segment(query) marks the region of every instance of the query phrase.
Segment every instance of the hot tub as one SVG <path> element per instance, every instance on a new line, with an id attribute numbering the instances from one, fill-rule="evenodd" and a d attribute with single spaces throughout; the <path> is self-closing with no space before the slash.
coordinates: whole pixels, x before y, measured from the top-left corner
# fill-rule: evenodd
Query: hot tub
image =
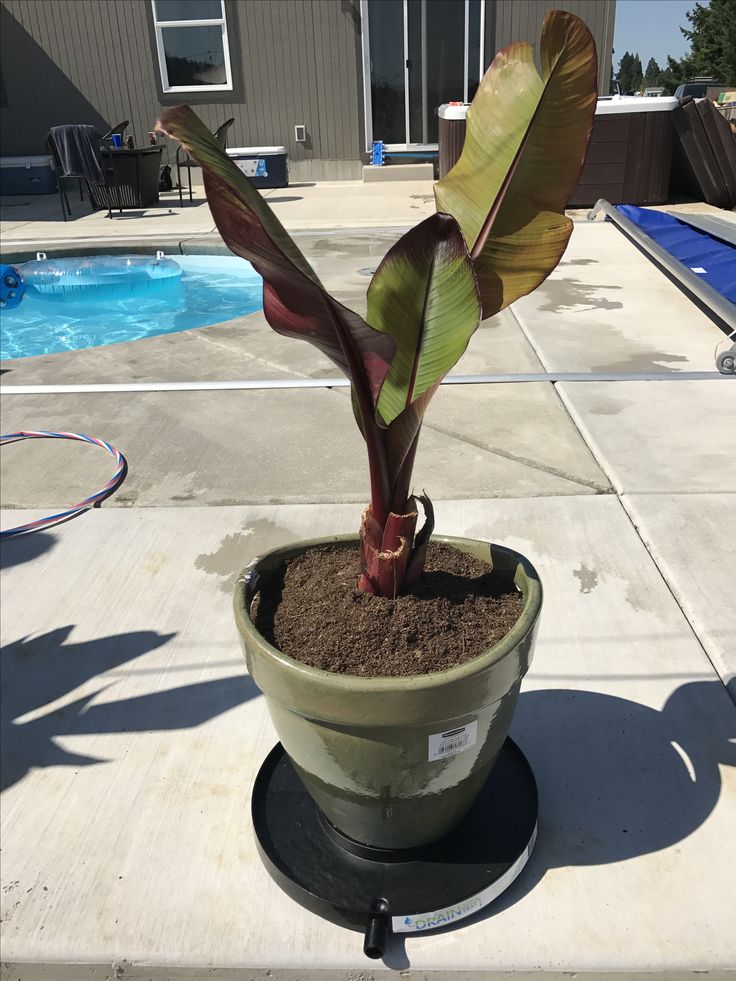
<path id="1" fill-rule="evenodd" d="M 675 97 L 657 97 L 616 96 L 598 100 L 591 140 L 581 176 L 569 199 L 568 207 L 589 207 L 602 197 L 615 204 L 621 203 L 643 205 L 665 203 L 668 197 L 674 130 L 671 112 L 680 105 Z"/>

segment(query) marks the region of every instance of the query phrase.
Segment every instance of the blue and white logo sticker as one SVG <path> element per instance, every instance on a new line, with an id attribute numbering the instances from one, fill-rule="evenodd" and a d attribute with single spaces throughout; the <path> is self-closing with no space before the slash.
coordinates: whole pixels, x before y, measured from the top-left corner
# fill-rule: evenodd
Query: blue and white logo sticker
<path id="1" fill-rule="evenodd" d="M 465 918 L 488 905 L 510 886 L 524 868 L 534 847 L 537 835 L 536 824 L 531 838 L 521 855 L 505 873 L 479 893 L 452 906 L 430 912 L 392 917 L 392 932 L 397 933 L 418 933 L 440 928 Z"/>

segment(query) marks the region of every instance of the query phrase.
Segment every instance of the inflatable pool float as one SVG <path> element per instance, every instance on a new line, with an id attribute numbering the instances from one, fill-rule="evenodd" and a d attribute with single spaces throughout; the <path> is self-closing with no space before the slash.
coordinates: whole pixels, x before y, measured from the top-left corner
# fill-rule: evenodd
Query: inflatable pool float
<path id="1" fill-rule="evenodd" d="M 175 285 L 181 277 L 183 271 L 177 262 L 163 256 L 155 258 L 133 255 L 129 256 L 98 256 L 33 260 L 18 266 L 18 272 L 30 295 L 60 297 L 70 293 L 101 291 L 119 293 L 138 293 L 151 289 Z"/>

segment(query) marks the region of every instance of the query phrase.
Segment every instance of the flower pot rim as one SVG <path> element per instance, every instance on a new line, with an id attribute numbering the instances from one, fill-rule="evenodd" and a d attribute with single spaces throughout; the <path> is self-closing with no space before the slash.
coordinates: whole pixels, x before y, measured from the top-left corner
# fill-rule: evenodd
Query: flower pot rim
<path id="1" fill-rule="evenodd" d="M 250 615 L 250 604 L 259 586 L 253 580 L 259 565 L 265 558 L 277 558 L 280 552 L 285 560 L 314 546 L 346 545 L 360 541 L 358 534 L 345 534 L 303 540 L 271 549 L 254 558 L 237 578 L 234 593 L 234 606 L 236 621 L 241 632 L 258 645 L 260 655 L 283 668 L 298 674 L 313 685 L 323 684 L 336 685 L 353 694 L 386 692 L 400 688 L 405 691 L 429 690 L 466 679 L 500 661 L 515 649 L 533 626 L 541 611 L 543 592 L 540 578 L 535 568 L 524 555 L 508 547 L 476 539 L 445 535 L 434 535 L 432 539 L 463 550 L 462 546 L 488 546 L 492 568 L 494 555 L 515 561 L 526 581 L 527 592 L 519 618 L 510 630 L 496 643 L 468 661 L 441 671 L 405 676 L 363 676 L 333 672 L 308 665 L 284 653 L 269 643 L 257 628 Z"/>

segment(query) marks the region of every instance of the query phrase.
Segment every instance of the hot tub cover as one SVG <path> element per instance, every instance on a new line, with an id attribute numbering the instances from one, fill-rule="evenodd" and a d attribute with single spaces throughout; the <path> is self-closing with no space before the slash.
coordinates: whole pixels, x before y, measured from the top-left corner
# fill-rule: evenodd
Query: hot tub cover
<path id="1" fill-rule="evenodd" d="M 670 214 L 630 205 L 618 205 L 617 209 L 680 262 L 705 280 L 712 287 L 736 305 L 736 248 L 732 245 L 693 227 Z"/>

